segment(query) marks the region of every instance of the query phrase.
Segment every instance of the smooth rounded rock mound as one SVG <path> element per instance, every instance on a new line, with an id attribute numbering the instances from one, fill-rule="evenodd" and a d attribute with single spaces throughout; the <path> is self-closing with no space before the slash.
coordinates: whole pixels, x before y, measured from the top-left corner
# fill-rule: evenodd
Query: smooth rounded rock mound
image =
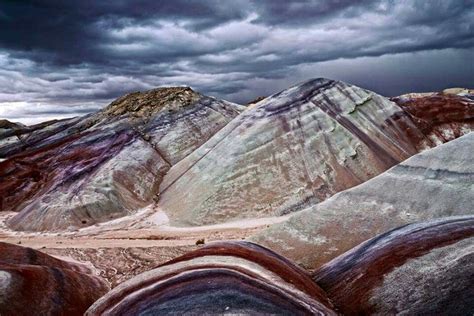
<path id="1" fill-rule="evenodd" d="M 87 267 L 80 264 L 66 262 L 32 249 L 0 242 L 0 315 L 5 316 L 38 315 L 82 315 L 93 302 L 106 293 L 109 289 L 108 285 L 100 278 L 91 274 L 91 270 Z"/>
<path id="2" fill-rule="evenodd" d="M 367 241 L 329 262 L 314 273 L 313 279 L 326 291 L 328 296 L 344 315 L 399 315 L 473 315 L 474 308 L 474 215 L 458 217 L 451 217 L 407 225 L 387 232 Z"/>
<path id="3" fill-rule="evenodd" d="M 305 272 L 287 260 L 265 248 L 248 242 L 219 242 L 204 247 L 173 260 L 155 269 L 142 274 L 120 285 L 99 300 L 87 311 L 86 315 L 175 315 L 192 314 L 196 315 L 211 314 L 249 314 L 336 315 L 331 304 L 324 293 Z"/>

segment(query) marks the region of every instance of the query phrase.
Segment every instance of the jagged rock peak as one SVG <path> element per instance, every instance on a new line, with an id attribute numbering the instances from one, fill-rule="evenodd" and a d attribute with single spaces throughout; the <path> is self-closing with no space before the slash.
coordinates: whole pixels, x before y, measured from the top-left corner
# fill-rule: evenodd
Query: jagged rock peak
<path id="1" fill-rule="evenodd" d="M 189 87 L 162 87 L 143 92 L 135 92 L 127 94 L 115 100 L 103 110 L 103 114 L 110 116 L 118 116 L 127 114 L 139 117 L 147 117 L 163 109 L 174 110 L 193 104 L 203 96 L 193 90 Z"/>
<path id="2" fill-rule="evenodd" d="M 459 87 L 455 87 L 451 88 L 445 89 L 441 92 L 444 94 L 448 94 L 446 95 L 452 94 L 462 96 L 474 95 L 474 89 L 471 89 Z"/>

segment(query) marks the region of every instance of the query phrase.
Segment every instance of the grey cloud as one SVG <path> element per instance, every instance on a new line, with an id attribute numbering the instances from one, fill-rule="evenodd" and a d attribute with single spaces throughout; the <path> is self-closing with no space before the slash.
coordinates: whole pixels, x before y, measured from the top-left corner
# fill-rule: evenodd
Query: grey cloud
<path id="1" fill-rule="evenodd" d="M 96 1 L 64 1 L 51 2 L 39 1 L 2 1 L 0 7 L 0 116 L 12 117 L 48 116 L 85 113 L 104 106 L 113 99 L 127 92 L 148 89 L 162 85 L 189 85 L 204 93 L 242 103 L 260 95 L 266 95 L 310 77 L 326 76 L 359 84 L 387 95 L 419 90 L 432 90 L 451 85 L 472 85 L 474 73 L 470 51 L 474 46 L 474 2 L 454 0 L 446 1 L 351 1 L 347 0 L 329 1 L 156 1 L 151 0 L 102 2 Z M 456 72 L 449 71 L 449 63 L 456 65 Z M 400 69 L 408 75 L 404 79 Z"/>

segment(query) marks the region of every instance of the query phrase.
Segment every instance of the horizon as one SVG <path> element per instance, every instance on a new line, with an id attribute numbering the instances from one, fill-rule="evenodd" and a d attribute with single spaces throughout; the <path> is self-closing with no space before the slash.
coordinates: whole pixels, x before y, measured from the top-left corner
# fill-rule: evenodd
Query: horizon
<path id="1" fill-rule="evenodd" d="M 25 118 L 19 121 L 11 120 L 4 118 L 13 123 L 18 123 L 23 124 L 27 126 L 31 126 L 45 122 L 51 121 L 58 120 L 58 121 L 78 117 L 99 111 L 103 109 L 109 105 L 116 100 L 127 94 L 138 92 L 145 92 L 151 90 L 163 88 L 186 87 L 192 88 L 191 89 L 196 92 L 201 93 L 190 85 L 181 85 L 177 86 L 167 85 L 163 85 L 165 86 L 160 86 L 149 89 L 136 91 L 128 91 L 123 94 L 113 98 L 109 101 L 101 106 L 99 105 L 97 109 L 94 109 L 89 112 L 81 113 L 77 115 L 71 116 L 55 116 L 49 117 L 42 116 L 30 118 Z M 296 86 L 308 81 L 316 79 L 327 79 L 337 81 L 342 81 L 342 80 L 320 77 L 317 78 L 308 78 L 305 80 L 296 83 L 282 90 L 276 91 L 268 95 L 262 96 L 257 95 L 254 99 L 243 102 L 236 104 L 247 106 L 251 102 L 260 97 L 266 98 L 279 93 L 293 86 Z M 438 91 L 426 91 L 406 92 L 409 93 L 418 93 L 441 92 L 447 89 L 459 88 L 473 90 L 468 87 L 446 87 Z M 403 95 L 404 94 L 389 96 L 383 96 L 388 98 L 391 97 Z M 214 97 L 216 96 L 209 95 L 209 97 Z M 0 120 L 4 119 L 0 117 Z M 352 84 L 347 82 L 345 83 Z M 222 99 L 228 101 L 228 100 Z"/>
<path id="2" fill-rule="evenodd" d="M 166 86 L 189 86 L 200 93 L 244 105 L 259 96 L 268 96 L 310 78 L 323 77 L 346 82 L 388 97 L 409 93 L 439 91 L 452 87 L 474 88 L 474 3 L 456 0 L 431 2 L 419 1 L 396 2 L 390 1 L 300 1 L 292 2 L 270 1 L 238 1 L 223 4 L 214 0 L 195 2 L 184 1 L 160 2 L 144 0 L 137 2 L 124 1 L 109 3 L 57 1 L 54 5 L 38 1 L 13 1 L 0 4 L 0 118 L 29 125 L 47 120 L 78 116 L 97 111 L 124 94 Z"/>

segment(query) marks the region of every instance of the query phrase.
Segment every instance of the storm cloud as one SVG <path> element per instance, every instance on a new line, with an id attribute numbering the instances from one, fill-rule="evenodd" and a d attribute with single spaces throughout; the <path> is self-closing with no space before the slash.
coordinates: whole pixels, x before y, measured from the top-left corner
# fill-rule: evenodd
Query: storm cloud
<path id="1" fill-rule="evenodd" d="M 241 103 L 261 95 L 268 95 L 297 82 L 315 77 L 326 77 L 347 81 L 389 96 L 407 92 L 437 90 L 454 86 L 474 86 L 474 1 L 451 0 L 439 1 L 235 1 L 150 1 L 65 1 L 2 1 L 0 5 L 0 117 L 30 123 L 47 119 L 79 115 L 96 110 L 122 94 L 161 86 L 188 85 L 203 93 Z"/>

